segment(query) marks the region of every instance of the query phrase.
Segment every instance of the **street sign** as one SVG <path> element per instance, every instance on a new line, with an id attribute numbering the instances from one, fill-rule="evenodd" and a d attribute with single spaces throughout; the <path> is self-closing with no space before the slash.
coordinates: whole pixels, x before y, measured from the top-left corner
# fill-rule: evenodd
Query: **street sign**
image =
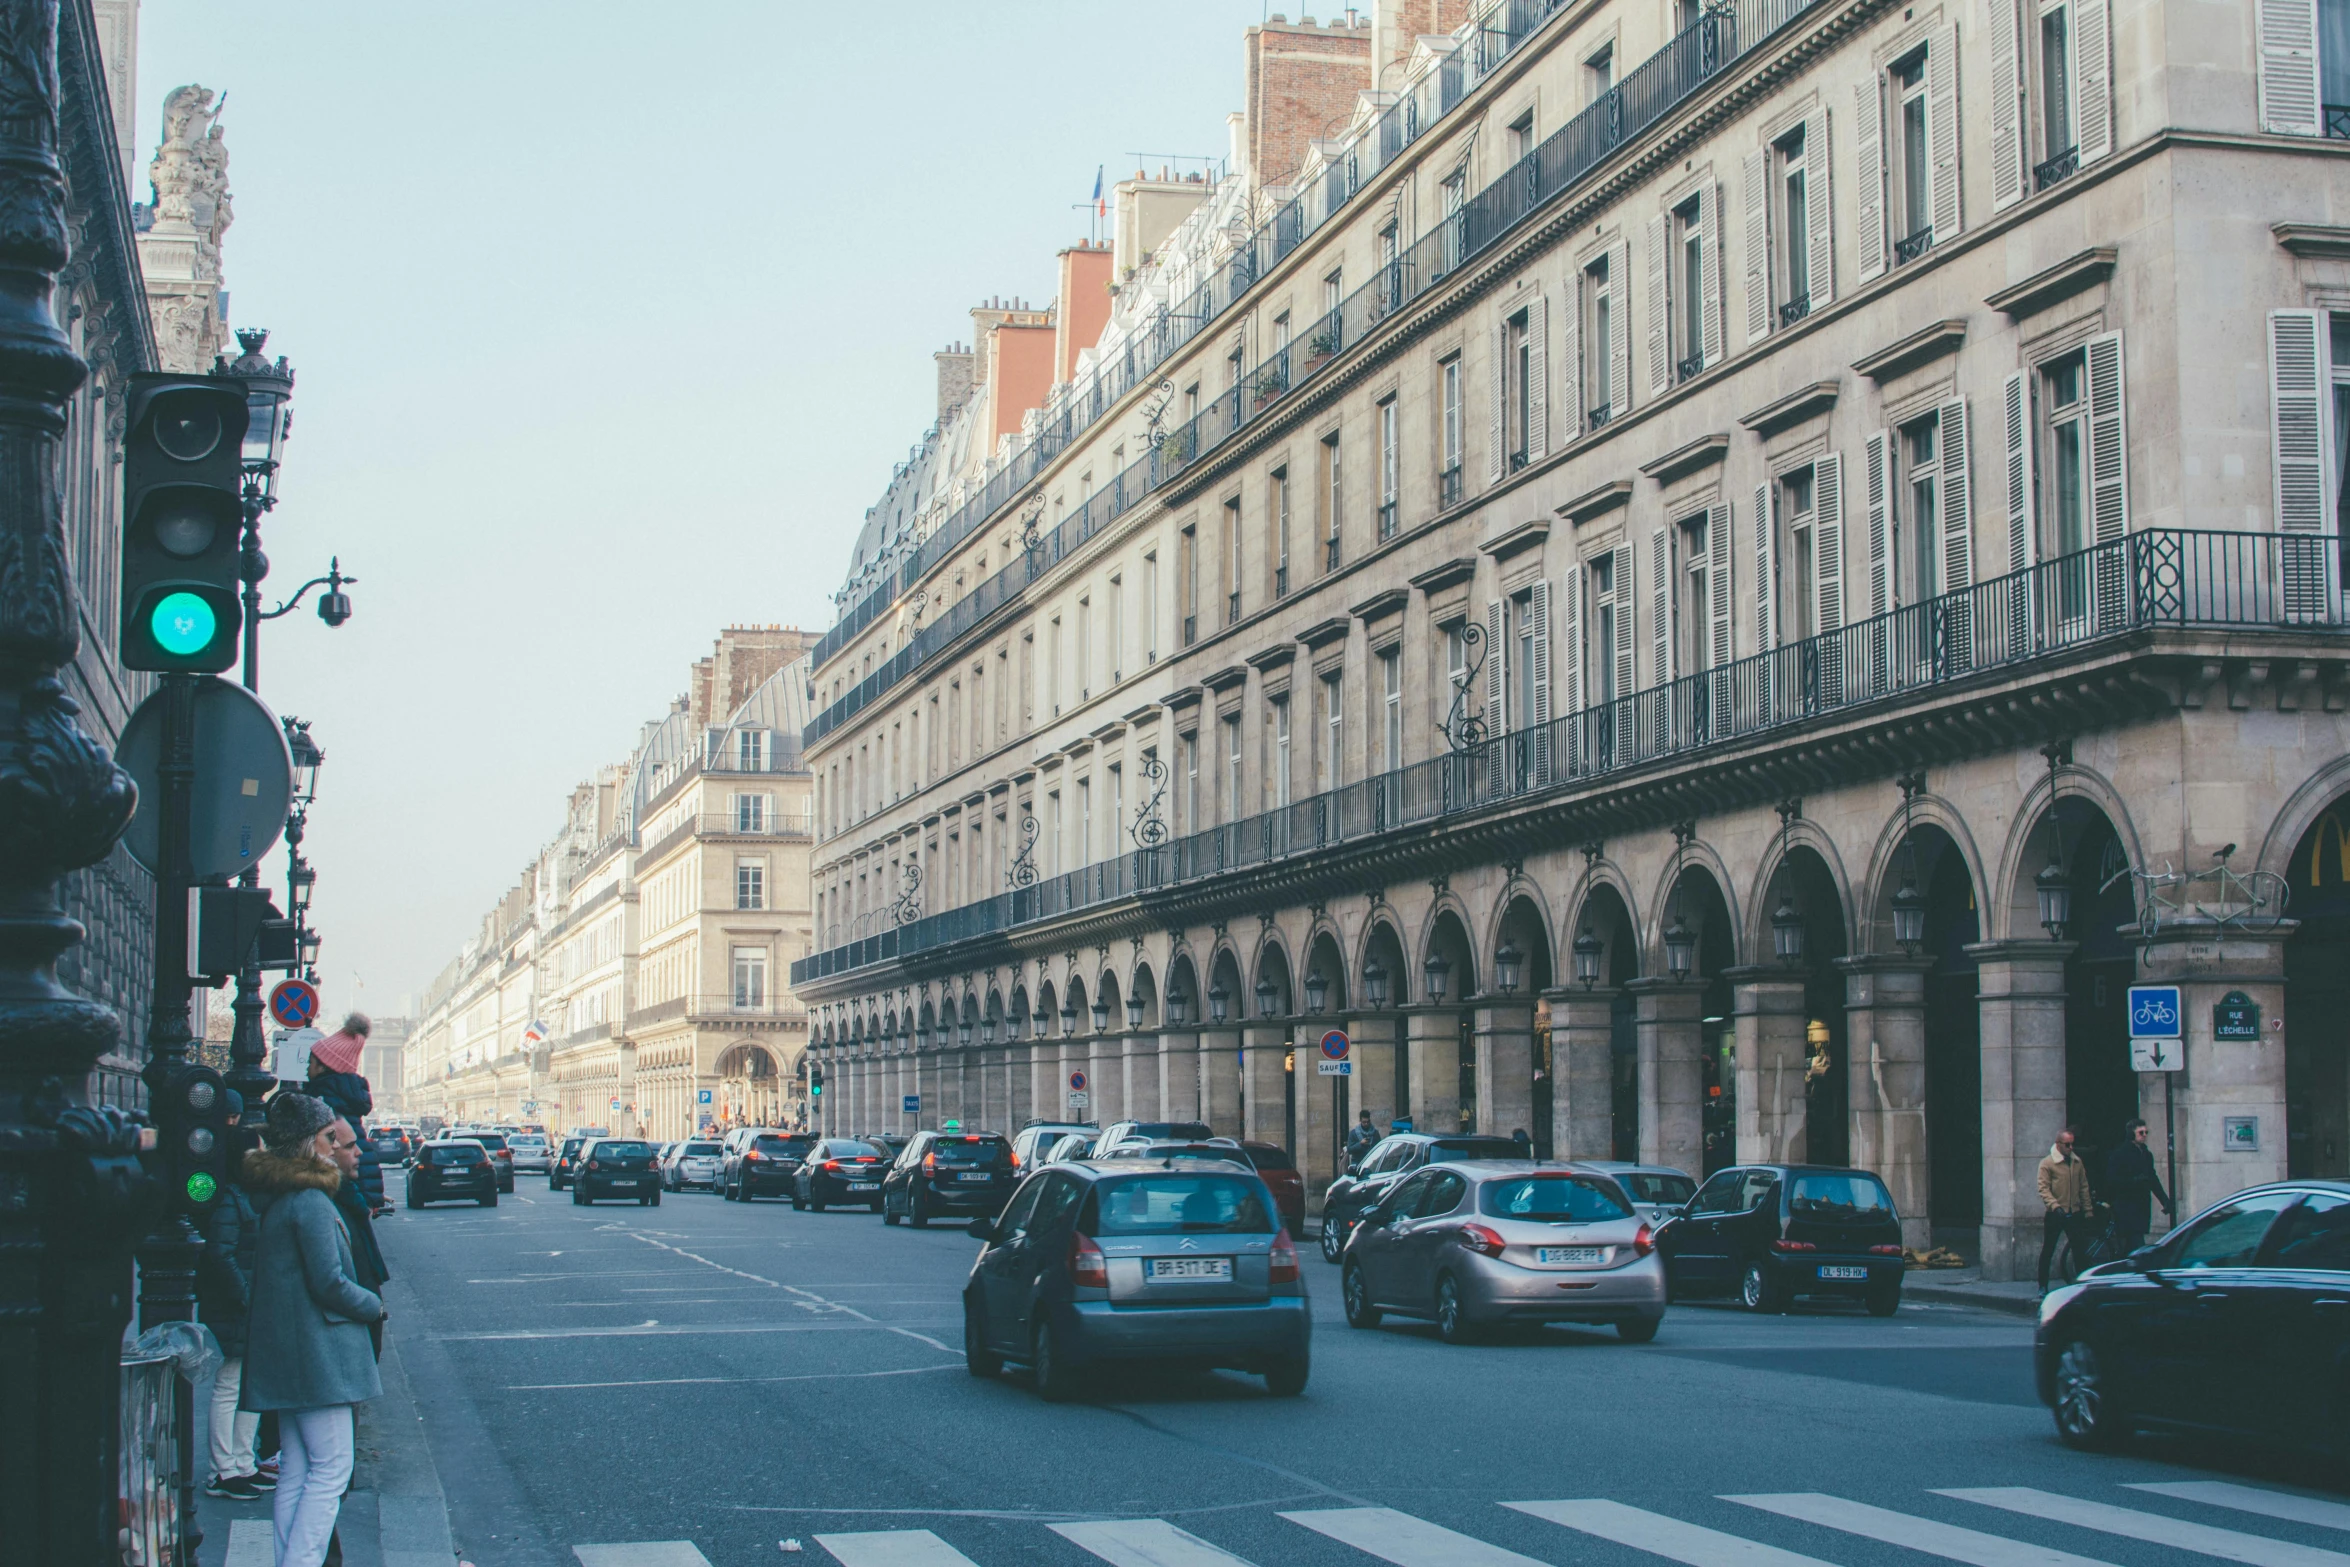
<path id="1" fill-rule="evenodd" d="M 273 1037 L 275 1059 L 271 1074 L 280 1081 L 298 1083 L 307 1081 L 309 1059 L 312 1048 L 326 1037 L 322 1031 L 312 1026 L 289 1031 L 279 1031 Z"/>
<path id="2" fill-rule="evenodd" d="M 1320 1058 L 1316 1063 L 1317 1074 L 1328 1076 L 1351 1076 L 1350 1045 L 1349 1037 L 1343 1030 L 1333 1029 L 1325 1033 L 1319 1043 Z"/>
<path id="3" fill-rule="evenodd" d="M 292 802 L 292 761 L 282 726 L 274 713 L 257 697 L 232 683 L 208 676 L 200 680 L 191 696 L 195 772 L 190 803 L 190 868 L 195 880 L 233 875 L 256 864 L 279 840 Z M 160 773 L 165 727 L 165 692 L 158 690 L 143 701 L 126 722 L 117 749 L 117 762 L 138 784 L 138 805 L 122 841 L 142 868 L 157 871 L 159 822 L 164 797 Z"/>
<path id="4" fill-rule="evenodd" d="M 2130 1041 L 2133 1072 L 2176 1072 L 2183 1069 L 2185 1060 L 2182 1042 L 2177 1039 L 2134 1039 Z"/>
<path id="5" fill-rule="evenodd" d="M 702 1127 L 708 1127 L 713 1123 L 714 1117 L 710 1112 L 704 1111 L 699 1113 L 697 1124 Z"/>
<path id="6" fill-rule="evenodd" d="M 2257 1152 L 2259 1148 L 2259 1120 L 2257 1116 L 2223 1117 L 2223 1147 L 2226 1152 Z"/>
<path id="7" fill-rule="evenodd" d="M 2261 1033 L 2261 1009 L 2259 1004 L 2241 990 L 2232 990 L 2213 1005 L 2214 1040 L 2226 1042 L 2257 1042 Z"/>
<path id="8" fill-rule="evenodd" d="M 622 1101 L 616 1098 L 609 1101 L 611 1111 L 618 1112 L 622 1107 Z"/>
<path id="9" fill-rule="evenodd" d="M 1083 1070 L 1074 1070 L 1070 1073 L 1068 1082 L 1069 1090 L 1074 1094 L 1084 1094 L 1088 1088 L 1088 1076 Z"/>
<path id="10" fill-rule="evenodd" d="M 2179 986 L 2130 986 L 2128 994 L 2129 1038 L 2134 1039 L 2179 1039 L 2183 1037 L 2183 1008 Z"/>
<path id="11" fill-rule="evenodd" d="M 713 1103 L 713 1091 L 708 1088 L 698 1089 L 697 1100 L 698 1104 L 709 1105 Z"/>
<path id="12" fill-rule="evenodd" d="M 268 1008 L 273 1019 L 285 1029 L 300 1029 L 311 1023 L 318 1013 L 320 1001 L 316 988 L 305 980 L 289 977 L 273 986 L 268 998 Z"/>
<path id="13" fill-rule="evenodd" d="M 919 1113 L 920 1105 L 920 1098 L 918 1094 L 904 1095 L 902 1101 L 902 1112 L 907 1115 L 914 1115 Z"/>
<path id="14" fill-rule="evenodd" d="M 1090 1096 L 1086 1091 L 1073 1089 L 1066 1094 L 1065 1099 L 1066 1108 L 1072 1113 L 1085 1111 L 1090 1105 Z"/>

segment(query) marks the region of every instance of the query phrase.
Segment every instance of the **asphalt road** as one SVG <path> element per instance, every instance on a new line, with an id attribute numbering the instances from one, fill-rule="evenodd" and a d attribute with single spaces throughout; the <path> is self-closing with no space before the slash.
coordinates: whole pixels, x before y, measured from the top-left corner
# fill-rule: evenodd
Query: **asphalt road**
<path id="1" fill-rule="evenodd" d="M 1085 1404 L 1044 1405 L 1019 1371 L 979 1382 L 961 1368 L 959 1291 L 977 1244 L 958 1230 L 889 1228 L 863 1212 L 796 1214 L 782 1201 L 739 1206 L 696 1193 L 582 1209 L 528 1175 L 499 1208 L 404 1211 L 378 1225 L 395 1274 L 389 1300 L 462 1557 L 482 1567 L 726 1567 L 798 1559 L 857 1567 L 1074 1567 L 1103 1561 L 1138 1566 L 1525 1567 L 1525 1563 L 1747 1567 L 1967 1561 L 1990 1567 L 2241 1561 L 2264 1567 L 2350 1567 L 2350 1504 L 2275 1504 L 2288 1482 L 2323 1480 L 2257 1457 L 2168 1442 L 2109 1459 L 2063 1450 L 2031 1391 L 2027 1322 L 1967 1308 L 1910 1303 L 1890 1321 L 1831 1307 L 1760 1319 L 1725 1307 L 1675 1306 L 1653 1345 L 1561 1328 L 1478 1347 L 1446 1347 L 1424 1326 L 1345 1327 L 1333 1270 L 1302 1246 L 1317 1317 L 1313 1380 L 1302 1399 L 1276 1400 L 1239 1374 L 1113 1376 Z M 2169 1494 L 2131 1487 L 2184 1482 L 2238 1489 Z"/>

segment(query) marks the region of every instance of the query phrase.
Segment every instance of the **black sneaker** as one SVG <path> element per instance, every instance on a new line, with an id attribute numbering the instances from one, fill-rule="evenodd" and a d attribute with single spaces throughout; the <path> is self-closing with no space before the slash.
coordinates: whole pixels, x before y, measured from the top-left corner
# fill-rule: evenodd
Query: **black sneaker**
<path id="1" fill-rule="evenodd" d="M 235 1500 L 255 1500 L 261 1493 L 250 1476 L 216 1477 L 209 1481 L 205 1488 L 208 1495 L 219 1498 Z"/>
<path id="2" fill-rule="evenodd" d="M 273 1470 L 259 1470 L 254 1474 L 242 1477 L 243 1481 L 250 1486 L 256 1494 L 264 1494 L 272 1492 L 277 1488 L 277 1476 Z"/>

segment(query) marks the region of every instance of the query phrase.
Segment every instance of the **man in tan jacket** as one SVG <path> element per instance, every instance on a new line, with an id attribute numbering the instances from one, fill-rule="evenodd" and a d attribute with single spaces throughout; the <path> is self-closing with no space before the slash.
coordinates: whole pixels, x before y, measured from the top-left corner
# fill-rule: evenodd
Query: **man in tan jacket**
<path id="1" fill-rule="evenodd" d="M 2043 1239 L 2038 1268 L 2038 1286 L 2044 1295 L 2049 1288 L 2050 1265 L 2060 1243 L 2070 1236 L 2072 1245 L 2067 1261 L 2068 1271 L 2077 1272 L 2080 1259 L 2092 1241 L 2091 1220 L 2093 1205 L 2086 1164 L 2075 1152 L 2076 1129 L 2069 1124 L 2061 1129 L 2048 1155 L 2040 1161 L 2037 1172 L 2038 1191 L 2045 1210 Z"/>

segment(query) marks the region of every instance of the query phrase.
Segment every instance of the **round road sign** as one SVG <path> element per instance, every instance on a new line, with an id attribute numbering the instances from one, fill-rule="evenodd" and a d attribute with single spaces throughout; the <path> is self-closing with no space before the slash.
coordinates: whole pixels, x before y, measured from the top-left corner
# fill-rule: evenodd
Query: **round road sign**
<path id="1" fill-rule="evenodd" d="M 1084 1092 L 1088 1086 L 1087 1074 L 1082 1070 L 1075 1070 L 1070 1073 L 1069 1080 L 1069 1089 L 1074 1092 Z"/>
<path id="2" fill-rule="evenodd" d="M 1342 1030 L 1333 1029 L 1327 1032 L 1320 1041 L 1320 1051 L 1329 1060 L 1338 1061 L 1347 1059 L 1350 1047 L 1349 1036 Z"/>
<path id="3" fill-rule="evenodd" d="M 314 986 L 300 978 L 286 978 L 275 985 L 269 994 L 268 1006 L 273 1019 L 283 1028 L 298 1029 L 307 1026 L 318 1014 L 320 999 Z"/>

